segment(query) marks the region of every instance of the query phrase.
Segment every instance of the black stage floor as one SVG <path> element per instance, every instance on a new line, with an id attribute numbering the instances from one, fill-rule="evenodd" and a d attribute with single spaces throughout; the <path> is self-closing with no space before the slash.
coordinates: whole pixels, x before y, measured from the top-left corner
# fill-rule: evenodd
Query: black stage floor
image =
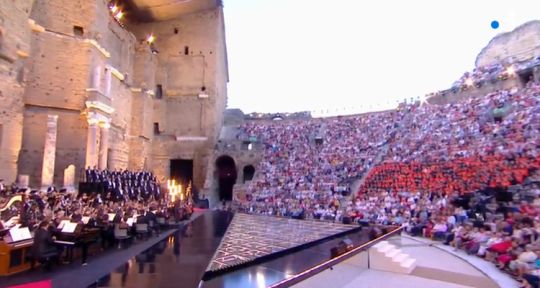
<path id="1" fill-rule="evenodd" d="M 338 237 L 325 241 L 319 241 L 312 245 L 298 249 L 288 250 L 275 258 L 267 258 L 264 262 L 260 261 L 251 265 L 242 265 L 225 273 L 220 273 L 204 278 L 209 280 L 201 281 L 207 269 L 212 270 L 211 260 L 216 252 L 226 231 L 233 218 L 233 213 L 222 211 L 207 211 L 201 216 L 172 235 L 132 258 L 109 274 L 99 279 L 93 287 L 185 287 L 218 288 L 256 287 L 267 286 L 285 279 L 323 262 L 330 259 L 330 249 L 336 246 L 345 236 Z M 367 231 L 353 229 L 351 234 L 346 235 L 356 246 L 369 240 Z M 271 226 L 266 229 L 272 231 Z"/>

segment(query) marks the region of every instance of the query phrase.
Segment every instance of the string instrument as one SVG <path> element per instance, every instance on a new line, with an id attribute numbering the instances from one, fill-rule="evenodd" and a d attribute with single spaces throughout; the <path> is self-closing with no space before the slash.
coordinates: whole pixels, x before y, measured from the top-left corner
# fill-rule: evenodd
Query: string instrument
<path id="1" fill-rule="evenodd" d="M 5 236 L 0 242 L 0 276 L 5 276 L 24 271 L 30 269 L 31 264 L 27 257 L 28 254 L 33 243 L 33 239 L 29 239 L 13 242 L 6 242 Z M 5 204 L 0 207 L 0 218 L 3 222 L 7 222 L 16 218 L 22 213 L 24 197 L 25 196 L 22 194 L 12 196 Z"/>
<path id="2" fill-rule="evenodd" d="M 23 196 L 24 195 L 20 194 L 19 195 L 15 195 L 10 198 L 7 202 L 0 207 L 0 218 L 3 222 L 7 222 L 12 219 L 19 217 L 22 212 L 23 202 Z"/>

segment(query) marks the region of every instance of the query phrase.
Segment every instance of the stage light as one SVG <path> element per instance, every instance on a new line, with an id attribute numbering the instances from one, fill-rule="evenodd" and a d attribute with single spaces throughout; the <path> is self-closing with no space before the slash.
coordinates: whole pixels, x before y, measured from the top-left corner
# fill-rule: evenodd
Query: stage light
<path id="1" fill-rule="evenodd" d="M 515 68 L 514 70 L 513 66 L 508 66 L 510 67 L 507 67 L 506 71 L 507 75 L 509 75 L 510 76 L 515 74 Z"/>
<path id="2" fill-rule="evenodd" d="M 152 34 L 151 34 L 147 37 L 146 41 L 150 44 L 152 44 L 155 40 L 156 39 L 154 35 Z"/>
<path id="3" fill-rule="evenodd" d="M 122 11 L 119 11 L 115 16 L 116 19 L 118 20 L 122 19 L 122 18 L 124 14 Z"/>
<path id="4" fill-rule="evenodd" d="M 467 78 L 465 82 L 466 85 L 469 86 L 473 86 L 474 82 L 472 79 L 473 78 Z"/>
<path id="5" fill-rule="evenodd" d="M 110 9 L 113 14 L 117 12 L 118 10 L 118 6 L 114 5 L 110 7 Z"/>

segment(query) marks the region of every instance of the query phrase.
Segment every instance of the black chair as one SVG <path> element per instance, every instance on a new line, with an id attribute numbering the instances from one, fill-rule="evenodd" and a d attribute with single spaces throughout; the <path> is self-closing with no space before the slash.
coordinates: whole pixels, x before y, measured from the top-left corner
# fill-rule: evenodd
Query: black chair
<path id="1" fill-rule="evenodd" d="M 118 248 L 120 249 L 122 246 L 122 242 L 130 241 L 131 237 L 131 236 L 128 235 L 128 230 L 126 229 L 121 229 L 119 224 L 115 224 L 114 231 L 114 236 L 115 240 L 117 240 L 119 244 Z"/>
<path id="2" fill-rule="evenodd" d="M 148 238 L 150 234 L 149 224 L 143 223 L 139 224 L 136 224 L 135 229 L 137 236 L 139 236 L 140 239 L 141 235 L 143 238 Z"/>
<path id="3" fill-rule="evenodd" d="M 34 270 L 36 262 L 40 264 L 40 266 L 42 266 L 45 271 L 49 271 L 54 263 L 59 263 L 60 259 L 60 255 L 58 251 L 51 250 L 40 254 L 40 255 L 36 257 L 36 256 L 31 252 L 26 256 L 29 261 L 30 259 L 31 265 L 31 269 Z"/>
<path id="4" fill-rule="evenodd" d="M 151 233 L 155 232 L 158 237 L 160 233 L 160 226 L 156 221 L 150 220 L 149 223 L 149 229 Z"/>

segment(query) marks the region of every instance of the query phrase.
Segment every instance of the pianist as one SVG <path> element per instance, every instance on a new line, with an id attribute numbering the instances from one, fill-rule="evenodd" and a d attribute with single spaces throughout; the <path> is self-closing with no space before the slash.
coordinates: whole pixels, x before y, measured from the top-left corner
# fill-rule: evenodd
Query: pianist
<path id="1" fill-rule="evenodd" d="M 39 224 L 39 228 L 35 231 L 33 244 L 31 250 L 34 260 L 44 262 L 44 266 L 46 270 L 50 269 L 51 260 L 55 260 L 58 261 L 61 253 L 61 248 L 55 245 L 54 238 L 49 230 L 49 221 L 44 220 Z"/>

